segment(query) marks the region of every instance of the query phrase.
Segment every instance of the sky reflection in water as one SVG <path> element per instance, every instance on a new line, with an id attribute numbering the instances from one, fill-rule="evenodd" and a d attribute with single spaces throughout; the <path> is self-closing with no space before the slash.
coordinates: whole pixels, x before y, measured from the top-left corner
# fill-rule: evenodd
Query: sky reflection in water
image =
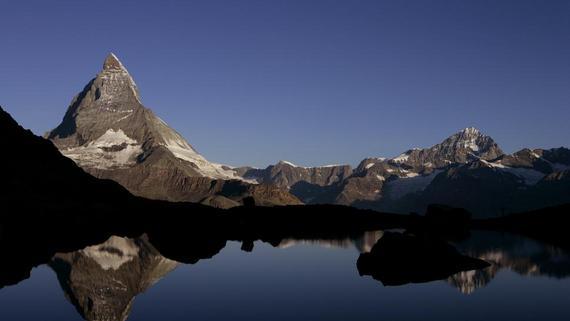
<path id="1" fill-rule="evenodd" d="M 132 302 L 132 309 L 123 315 L 115 314 L 117 319 L 128 316 L 129 320 L 337 320 L 375 320 L 379 319 L 420 320 L 427 318 L 438 320 L 467 320 L 500 319 L 535 320 L 539 319 L 564 320 L 570 311 L 570 281 L 567 277 L 570 272 L 568 255 L 563 251 L 523 238 L 497 233 L 477 233 L 469 240 L 455 245 L 462 253 L 489 261 L 493 266 L 481 271 L 460 273 L 446 280 L 392 287 L 387 287 L 370 277 L 360 277 L 356 265 L 360 250 L 368 250 L 380 233 L 368 236 L 368 243 L 348 240 L 326 242 L 283 240 L 277 248 L 259 241 L 250 253 L 240 250 L 241 243 L 231 242 L 211 259 L 201 260 L 195 265 L 177 264 L 146 248 L 147 244 L 115 240 L 111 245 L 118 247 L 132 246 L 139 251 L 138 257 L 128 258 L 134 252 L 126 250 L 119 257 L 125 263 L 113 266 L 113 251 L 107 246 L 60 256 L 73 263 L 71 267 L 71 297 L 91 285 L 118 281 L 130 290 L 109 292 L 106 303 L 97 307 L 103 311 L 114 304 L 113 295 L 141 291 Z M 82 320 L 81 316 L 64 293 L 53 269 L 62 271 L 52 263 L 52 267 L 44 265 L 33 270 L 31 278 L 20 283 L 0 290 L 0 320 Z M 79 299 L 79 309 L 98 305 L 85 299 Z M 116 269 L 129 267 L 125 274 L 114 274 Z M 85 314 L 88 319 L 97 320 L 101 315 Z M 104 255 L 95 258 L 100 249 Z"/>

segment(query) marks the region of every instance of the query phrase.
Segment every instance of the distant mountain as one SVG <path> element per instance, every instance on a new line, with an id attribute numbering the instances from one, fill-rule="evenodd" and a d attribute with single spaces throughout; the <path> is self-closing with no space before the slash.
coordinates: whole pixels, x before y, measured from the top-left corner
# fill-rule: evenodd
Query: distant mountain
<path id="1" fill-rule="evenodd" d="M 469 209 L 478 216 L 494 216 L 516 211 L 521 211 L 570 202 L 570 186 L 567 182 L 570 165 L 570 150 L 565 148 L 522 150 L 511 155 L 505 154 L 493 139 L 474 128 L 465 128 L 431 147 L 422 149 L 411 149 L 394 158 L 366 158 L 353 170 L 347 166 L 303 167 L 284 162 L 261 169 L 237 170 L 243 177 L 289 188 L 290 192 L 307 204 L 332 203 L 402 213 L 414 212 L 423 213 L 430 203 L 440 203 Z"/>
<path id="2" fill-rule="evenodd" d="M 279 161 L 276 165 L 271 165 L 264 169 L 258 169 L 246 167 L 236 169 L 241 176 L 245 179 L 254 180 L 260 183 L 265 183 L 274 184 L 280 187 L 286 188 L 290 188 L 300 181 L 302 181 L 321 186 L 326 186 L 341 181 L 352 174 L 352 169 L 350 165 L 328 165 L 317 167 L 305 167 L 299 166 L 287 161 Z"/>
<path id="3" fill-rule="evenodd" d="M 397 197 L 424 189 L 429 183 L 442 169 L 454 164 L 465 163 L 479 158 L 492 160 L 504 154 L 491 137 L 485 135 L 475 128 L 467 128 L 445 139 L 442 143 L 425 149 L 415 149 L 409 150 L 395 158 L 368 158 L 363 160 L 356 169 L 352 169 L 347 165 L 341 165 L 314 167 L 301 167 L 282 161 L 265 169 L 240 168 L 237 172 L 245 178 L 289 188 L 292 193 L 306 203 L 330 203 L 348 205 L 364 205 L 381 200 L 388 191 Z M 387 189 L 386 185 L 394 185 Z"/>
<path id="4" fill-rule="evenodd" d="M 477 128 L 469 127 L 447 138 L 441 143 L 425 149 L 415 149 L 409 150 L 395 158 L 391 159 L 390 162 L 401 165 L 407 169 L 411 169 L 415 172 L 421 172 L 427 169 L 434 168 L 441 168 L 450 164 L 465 163 L 472 160 L 480 159 L 491 160 L 503 155 L 502 151 L 492 138 L 483 134 Z"/>
<path id="5" fill-rule="evenodd" d="M 275 187 L 259 186 L 246 181 L 231 167 L 210 162 L 200 154 L 179 134 L 158 117 L 149 109 L 143 106 L 136 84 L 127 70 L 113 53 L 104 60 L 103 69 L 72 101 L 61 124 L 46 135 L 65 156 L 69 157 L 89 173 L 99 178 L 107 178 L 118 182 L 136 195 L 154 199 L 177 201 L 205 202 L 211 205 L 234 205 L 245 197 L 255 195 L 257 203 L 265 205 L 300 204 L 299 200 L 286 191 Z M 234 201 L 231 202 L 217 200 L 220 196 Z"/>
<path id="6" fill-rule="evenodd" d="M 420 212 L 431 203 L 440 203 L 452 206 L 467 208 L 481 217 L 492 217 L 514 212 L 529 210 L 566 203 L 570 201 L 570 182 L 568 178 L 570 163 L 562 158 L 546 158 L 541 155 L 566 155 L 570 150 L 564 148 L 558 148 L 549 150 L 523 150 L 511 155 L 505 155 L 493 161 L 478 160 L 446 169 L 438 175 L 421 191 L 409 194 L 396 201 L 390 200 L 381 204 L 376 209 Z"/>

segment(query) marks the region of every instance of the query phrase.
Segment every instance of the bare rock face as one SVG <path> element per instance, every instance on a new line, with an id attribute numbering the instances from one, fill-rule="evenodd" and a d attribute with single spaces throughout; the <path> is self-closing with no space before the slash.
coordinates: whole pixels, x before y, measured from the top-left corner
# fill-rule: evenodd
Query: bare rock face
<path id="1" fill-rule="evenodd" d="M 261 183 L 272 184 L 285 188 L 290 188 L 297 183 L 301 181 L 321 186 L 327 186 L 341 181 L 351 175 L 352 169 L 350 165 L 331 165 L 315 167 L 302 167 L 286 161 L 281 161 L 274 165 L 271 165 L 264 169 L 242 168 L 238 170 L 244 178 L 256 180 Z"/>
<path id="2" fill-rule="evenodd" d="M 106 70 L 112 69 L 117 70 L 123 70 L 125 69 L 122 64 L 116 56 L 112 53 L 106 57 L 106 58 L 104 62 L 103 69 Z"/>
<path id="3" fill-rule="evenodd" d="M 51 268 L 56 272 L 59 281 L 67 297 L 83 318 L 89 321 L 123 321 L 127 319 L 133 305 L 136 296 L 149 288 L 170 272 L 177 267 L 178 263 L 165 258 L 144 238 L 130 239 L 113 236 L 105 242 L 95 246 L 91 246 L 77 252 L 57 254 L 50 263 Z"/>
<path id="4" fill-rule="evenodd" d="M 205 199 L 201 200 L 201 204 L 210 206 L 212 207 L 226 209 L 238 206 L 242 205 L 241 204 L 233 200 L 223 196 L 219 195 L 215 195 L 207 197 Z"/>
<path id="5" fill-rule="evenodd" d="M 334 198 L 329 188 L 341 183 L 352 174 L 352 168 L 348 165 L 330 165 L 314 167 L 302 167 L 286 161 L 281 161 L 274 165 L 271 165 L 264 169 L 259 169 L 248 167 L 236 168 L 237 173 L 248 180 L 253 180 L 266 185 L 270 185 L 278 187 L 288 191 L 304 203 L 335 203 Z"/>
<path id="6" fill-rule="evenodd" d="M 171 128 L 149 109 L 143 106 L 137 86 L 127 70 L 114 54 L 110 54 L 105 60 L 102 71 L 74 98 L 60 125 L 46 135 L 60 150 L 64 155 L 72 159 L 86 171 L 97 177 L 115 180 L 136 195 L 154 199 L 198 202 L 223 191 L 226 184 L 245 186 L 241 189 L 245 194 L 230 196 L 235 201 L 239 201 L 244 197 L 250 196 L 252 190 L 258 189 L 247 182 L 231 167 L 210 162 L 195 150 L 181 135 Z M 269 198 L 266 202 L 276 206 L 284 203 L 274 203 Z M 289 195 L 297 204 L 298 199 Z"/>
<path id="7" fill-rule="evenodd" d="M 541 152 L 537 150 L 524 149 L 510 155 L 504 155 L 495 161 L 495 163 L 515 168 L 532 168 L 544 173 L 549 173 L 553 171 L 553 169 L 548 161 L 544 159 L 540 156 Z"/>
<path id="8" fill-rule="evenodd" d="M 557 148 L 553 148 L 548 150 L 539 149 L 533 150 L 543 158 L 552 164 L 560 164 L 563 169 L 567 169 L 570 165 L 570 149 L 562 147 Z"/>

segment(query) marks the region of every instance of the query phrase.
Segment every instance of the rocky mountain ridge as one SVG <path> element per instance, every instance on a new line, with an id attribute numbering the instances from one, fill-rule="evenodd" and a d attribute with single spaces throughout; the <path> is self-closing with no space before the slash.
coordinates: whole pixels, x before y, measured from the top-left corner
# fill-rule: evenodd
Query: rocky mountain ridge
<path id="1" fill-rule="evenodd" d="M 373 157 L 364 159 L 354 170 L 347 165 L 328 167 L 303 167 L 284 162 L 261 169 L 239 172 L 245 177 L 279 185 L 287 188 L 302 201 L 309 204 L 331 203 L 403 213 L 414 212 L 423 212 L 430 203 L 440 203 L 467 208 L 482 216 L 493 216 L 517 210 L 526 210 L 570 201 L 569 188 L 564 184 L 570 164 L 570 150 L 565 148 L 541 149 L 524 149 L 512 154 L 505 154 L 494 140 L 477 129 L 469 127 L 454 134 L 432 147 L 411 149 L 394 158 Z M 304 173 L 324 173 L 333 173 L 331 180 L 320 180 Z"/>

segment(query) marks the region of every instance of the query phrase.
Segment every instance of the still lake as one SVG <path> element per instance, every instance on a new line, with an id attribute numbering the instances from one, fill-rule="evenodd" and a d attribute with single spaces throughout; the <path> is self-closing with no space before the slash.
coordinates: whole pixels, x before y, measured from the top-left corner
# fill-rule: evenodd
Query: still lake
<path id="1" fill-rule="evenodd" d="M 494 320 L 568 320 L 570 309 L 570 258 L 565 251 L 523 237 L 492 232 L 474 232 L 469 239 L 453 244 L 461 253 L 487 261 L 492 265 L 484 270 L 461 272 L 443 280 L 397 286 L 386 286 L 369 276 L 360 276 L 356 263 L 361 252 L 367 252 L 382 235 L 382 231 L 374 231 L 353 239 L 331 240 L 281 240 L 278 245 L 255 241 L 252 252 L 244 251 L 240 242 L 228 241 L 225 247 L 211 258 L 200 260 L 194 264 L 179 263 L 163 257 L 145 238 L 131 239 L 113 237 L 104 243 L 71 253 L 59 253 L 48 263 L 34 268 L 29 278 L 17 284 L 0 289 L 0 320 L 159 320 Z M 4 257 L 2 264 L 10 264 L 10 257 Z"/>

